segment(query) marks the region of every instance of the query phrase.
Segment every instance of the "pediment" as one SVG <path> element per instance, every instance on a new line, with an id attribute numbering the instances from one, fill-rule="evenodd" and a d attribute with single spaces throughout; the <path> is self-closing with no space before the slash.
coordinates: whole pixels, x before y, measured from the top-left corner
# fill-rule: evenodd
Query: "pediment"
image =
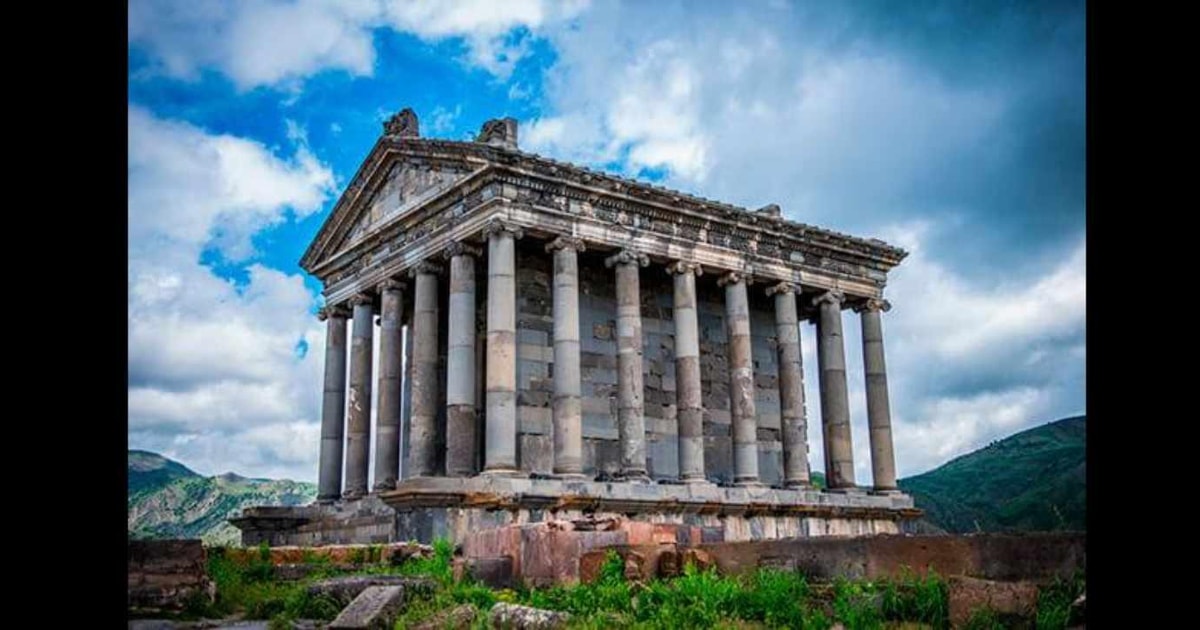
<path id="1" fill-rule="evenodd" d="M 386 167 L 387 171 L 382 177 L 372 177 L 368 189 L 351 204 L 338 203 L 314 242 L 325 241 L 309 262 L 314 266 L 333 255 L 353 246 L 396 218 L 450 188 L 470 174 L 471 164 L 426 160 L 419 156 L 400 155 Z"/>

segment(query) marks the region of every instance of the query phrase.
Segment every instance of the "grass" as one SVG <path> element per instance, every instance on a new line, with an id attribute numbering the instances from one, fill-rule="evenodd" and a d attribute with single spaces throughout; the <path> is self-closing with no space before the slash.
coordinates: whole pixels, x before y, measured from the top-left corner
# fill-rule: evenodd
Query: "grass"
<path id="1" fill-rule="evenodd" d="M 451 566 L 453 547 L 444 540 L 436 542 L 431 557 L 411 558 L 397 567 L 378 563 L 379 554 L 367 548 L 357 574 L 392 574 L 430 577 L 437 585 L 431 595 L 411 601 L 395 625 L 401 629 L 463 604 L 472 604 L 477 612 L 472 628 L 487 628 L 487 613 L 496 602 L 503 601 L 572 613 L 571 629 L 621 628 L 647 630 L 674 628 L 769 628 L 826 629 L 839 621 L 848 630 L 884 628 L 899 622 L 920 623 L 936 629 L 948 628 L 948 592 L 945 580 L 932 571 L 922 576 L 907 571 L 894 579 L 873 581 L 836 579 L 832 584 L 814 587 L 802 573 L 765 567 L 741 576 L 720 575 L 713 569 L 701 570 L 689 563 L 678 578 L 626 581 L 622 557 L 610 550 L 595 582 L 539 589 L 493 590 L 470 580 L 454 580 Z M 237 562 L 218 549 L 210 550 L 208 571 L 219 589 L 216 603 L 199 601 L 187 611 L 188 618 L 240 615 L 246 618 L 271 620 L 271 627 L 285 628 L 294 619 L 331 620 L 340 611 L 337 602 L 307 593 L 308 583 L 336 573 L 322 561 L 310 576 L 298 582 L 275 581 L 267 548 L 247 561 Z M 1069 607 L 1085 586 L 1082 573 L 1044 588 L 1039 595 L 1037 627 L 1058 630 L 1067 627 Z M 991 611 L 978 611 L 965 627 L 979 629 L 1004 627 Z"/>

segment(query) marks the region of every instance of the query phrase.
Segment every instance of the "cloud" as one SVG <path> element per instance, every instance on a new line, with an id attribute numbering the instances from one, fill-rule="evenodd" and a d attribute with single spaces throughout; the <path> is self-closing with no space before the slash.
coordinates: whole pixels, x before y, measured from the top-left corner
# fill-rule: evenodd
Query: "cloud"
<path id="1" fill-rule="evenodd" d="M 214 69 L 228 76 L 241 91 L 265 85 L 297 92 L 305 79 L 326 70 L 346 72 L 352 76 L 372 76 L 377 59 L 373 40 L 376 29 L 387 28 L 412 34 L 430 43 L 458 38 L 465 46 L 464 62 L 506 80 L 516 63 L 527 53 L 531 38 L 541 26 L 575 17 L 587 7 L 587 1 L 557 3 L 544 0 L 513 0 L 501 3 L 484 0 L 451 3 L 432 0 L 353 0 L 336 3 L 324 0 L 262 0 L 178 2 L 142 0 L 131 3 L 128 22 L 130 46 L 144 50 L 152 61 L 150 72 L 187 80 L 197 79 L 203 69 Z"/>
<path id="2" fill-rule="evenodd" d="M 285 473 L 293 478 L 310 479 L 315 472 L 315 450 L 303 453 L 295 448 L 296 436 L 310 436 L 316 444 L 321 361 L 324 345 L 324 330 L 310 313 L 317 302 L 299 274 L 289 274 L 257 263 L 243 264 L 246 281 L 237 283 L 218 276 L 200 261 L 202 252 L 213 250 L 236 262 L 253 255 L 252 238 L 261 229 L 316 212 L 333 193 L 333 173 L 307 150 L 300 127 L 288 127 L 294 150 L 283 156 L 255 141 L 206 131 L 183 122 L 160 119 L 134 105 L 129 112 L 129 194 L 128 349 L 130 446 L 157 450 L 208 471 L 222 472 L 228 461 L 246 462 L 249 474 Z M 254 456 L 236 460 L 231 453 L 244 452 L 253 445 Z"/>

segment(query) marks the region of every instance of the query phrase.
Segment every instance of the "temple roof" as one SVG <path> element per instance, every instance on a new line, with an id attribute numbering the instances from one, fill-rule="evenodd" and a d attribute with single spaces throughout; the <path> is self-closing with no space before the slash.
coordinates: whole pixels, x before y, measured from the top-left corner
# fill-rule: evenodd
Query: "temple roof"
<path id="1" fill-rule="evenodd" d="M 446 140 L 385 133 L 377 142 L 336 204 L 300 261 L 302 267 L 310 271 L 323 259 L 335 252 L 326 251 L 333 233 L 347 220 L 352 221 L 356 211 L 352 208 L 368 178 L 382 166 L 383 159 L 389 155 L 422 155 L 433 158 L 465 160 L 481 171 L 490 164 L 566 180 L 572 183 L 676 206 L 681 210 L 713 215 L 718 218 L 756 223 L 763 222 L 784 232 L 797 233 L 829 243 L 847 245 L 857 250 L 865 249 L 894 266 L 907 256 L 907 251 L 875 238 L 864 238 L 781 217 L 778 205 L 770 204 L 755 210 L 568 162 L 515 148 L 515 138 L 507 145 L 495 142 Z"/>

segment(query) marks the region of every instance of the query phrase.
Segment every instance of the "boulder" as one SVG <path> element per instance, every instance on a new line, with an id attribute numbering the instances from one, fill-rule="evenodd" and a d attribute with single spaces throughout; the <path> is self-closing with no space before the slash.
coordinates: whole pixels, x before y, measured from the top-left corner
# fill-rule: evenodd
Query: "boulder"
<path id="1" fill-rule="evenodd" d="M 541 609 L 525 606 L 500 602 L 494 605 L 489 614 L 489 623 L 492 628 L 510 630 L 556 630 L 565 628 L 571 617 L 569 613 Z"/>
<path id="2" fill-rule="evenodd" d="M 388 630 L 392 628 L 398 615 L 405 608 L 407 593 L 405 587 L 397 585 L 387 586 L 376 585 L 367 587 L 347 606 L 339 614 L 329 625 L 329 629 L 357 629 Z"/>

